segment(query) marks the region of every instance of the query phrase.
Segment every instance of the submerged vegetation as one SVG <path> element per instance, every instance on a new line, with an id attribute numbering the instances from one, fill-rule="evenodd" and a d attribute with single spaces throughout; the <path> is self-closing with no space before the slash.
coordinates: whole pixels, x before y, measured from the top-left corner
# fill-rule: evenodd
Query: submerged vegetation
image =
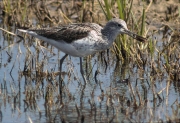
<path id="1" fill-rule="evenodd" d="M 134 0 L 79 0 L 75 1 L 69 0 L 33 0 L 29 1 L 15 0 L 2 0 L 0 6 L 0 24 L 2 32 L 0 32 L 0 70 L 2 74 L 0 77 L 1 84 L 0 95 L 1 99 L 0 104 L 4 106 L 10 105 L 11 113 L 16 114 L 25 121 L 34 122 L 38 121 L 43 122 L 79 122 L 157 122 L 166 121 L 178 122 L 180 119 L 180 99 L 180 54 L 179 9 L 179 0 L 171 0 L 178 4 L 169 4 L 166 0 L 161 1 L 163 13 L 156 10 L 160 1 L 152 0 L 146 0 L 142 1 Z M 64 64 L 62 74 L 64 83 L 62 88 L 63 92 L 62 98 L 60 98 L 58 87 L 59 83 L 58 75 L 59 76 L 58 65 L 62 52 L 56 49 L 48 44 L 26 35 L 17 37 L 16 33 L 16 29 L 20 27 L 48 27 L 61 25 L 70 23 L 93 22 L 98 23 L 102 25 L 113 17 L 121 18 L 127 22 L 128 29 L 138 34 L 148 38 L 147 43 L 140 43 L 129 37 L 124 35 L 119 36 L 111 49 L 85 58 L 83 64 L 89 84 L 84 85 L 81 78 L 75 58 L 68 58 Z M 2 107 L 0 109 L 0 121 L 7 120 L 4 113 Z M 26 113 L 24 117 L 22 113 Z"/>

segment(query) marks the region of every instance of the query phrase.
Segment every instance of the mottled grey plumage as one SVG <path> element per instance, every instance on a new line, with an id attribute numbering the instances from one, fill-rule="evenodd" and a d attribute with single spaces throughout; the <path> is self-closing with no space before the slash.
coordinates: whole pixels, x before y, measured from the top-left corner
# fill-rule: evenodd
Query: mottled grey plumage
<path id="1" fill-rule="evenodd" d="M 87 37 L 89 32 L 92 30 L 94 30 L 98 31 L 100 30 L 96 30 L 98 29 L 94 27 L 98 24 L 83 23 L 81 24 L 72 24 L 64 26 L 58 27 L 47 28 L 33 29 L 28 29 L 28 31 L 32 31 L 37 33 L 37 34 L 51 39 L 58 40 L 63 40 L 67 42 L 68 43 L 70 43 L 76 40 L 81 39 Z"/>
<path id="2" fill-rule="evenodd" d="M 124 28 L 127 30 L 128 30 L 126 24 L 123 20 L 115 18 L 111 20 L 110 20 L 103 29 L 102 27 L 95 23 L 90 23 L 72 24 L 58 27 L 44 28 L 35 28 L 29 29 L 26 31 L 31 31 L 35 32 L 39 35 L 46 37 L 50 39 L 59 40 L 57 41 L 62 40 L 68 43 L 72 43 L 72 42 L 77 40 L 80 39 L 87 37 L 90 31 L 91 32 L 92 30 L 96 31 L 96 32 L 99 36 L 103 36 L 107 38 L 107 39 L 111 39 L 107 36 L 111 36 L 112 40 L 113 39 L 117 37 L 113 37 L 114 31 L 117 31 L 113 29 L 114 30 L 110 29 L 113 27 L 117 28 L 119 23 L 120 28 Z M 131 33 L 128 32 L 130 36 L 140 41 L 145 41 L 145 38 L 142 37 L 135 34 L 131 32 Z M 120 32 L 123 33 L 127 33 L 125 32 Z M 118 34 L 118 31 L 117 32 Z"/>
<path id="3" fill-rule="evenodd" d="M 119 34 L 127 34 L 132 37 L 142 42 L 146 40 L 146 39 L 133 33 L 128 30 L 125 21 L 120 19 L 114 18 L 109 21 L 104 27 L 104 28 L 99 25 L 95 23 L 91 23 L 71 24 L 67 25 L 58 27 L 46 28 L 35 29 L 31 29 L 25 30 L 19 29 L 19 31 L 25 32 L 40 39 L 45 41 L 59 49 L 65 53 L 74 56 L 78 57 L 82 57 L 93 54 L 93 53 L 107 49 L 111 46 L 115 39 Z"/>

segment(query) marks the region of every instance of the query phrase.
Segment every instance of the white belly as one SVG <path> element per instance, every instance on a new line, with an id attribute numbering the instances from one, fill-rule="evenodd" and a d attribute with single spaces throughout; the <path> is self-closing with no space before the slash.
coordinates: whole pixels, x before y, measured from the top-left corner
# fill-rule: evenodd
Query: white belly
<path id="1" fill-rule="evenodd" d="M 75 42 L 71 43 L 67 43 L 63 41 L 57 41 L 50 39 L 48 39 L 44 37 L 43 38 L 42 40 L 46 41 L 48 43 L 57 48 L 61 51 L 69 55 L 76 57 L 84 57 L 91 54 L 95 53 L 95 51 L 89 47 L 91 46 L 89 45 L 85 44 L 87 43 L 84 44 L 83 42 L 83 44 L 78 41 L 77 41 L 78 43 Z"/>

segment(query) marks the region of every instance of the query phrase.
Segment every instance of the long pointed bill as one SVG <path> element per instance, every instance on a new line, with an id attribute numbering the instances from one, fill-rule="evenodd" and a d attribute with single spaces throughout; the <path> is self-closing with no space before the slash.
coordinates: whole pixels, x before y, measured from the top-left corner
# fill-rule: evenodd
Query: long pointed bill
<path id="1" fill-rule="evenodd" d="M 124 33 L 139 41 L 142 42 L 144 42 L 148 39 L 146 38 L 145 38 L 134 33 L 126 29 L 124 29 Z"/>

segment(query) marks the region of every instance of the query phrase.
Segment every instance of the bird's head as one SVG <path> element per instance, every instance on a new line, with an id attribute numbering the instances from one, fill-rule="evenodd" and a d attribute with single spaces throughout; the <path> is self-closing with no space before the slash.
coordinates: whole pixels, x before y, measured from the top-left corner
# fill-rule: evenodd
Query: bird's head
<path id="1" fill-rule="evenodd" d="M 120 34 L 126 34 L 134 38 L 134 39 L 138 39 L 137 40 L 142 42 L 146 41 L 146 38 L 145 38 L 134 33 L 128 30 L 126 23 L 124 20 L 116 18 L 111 19 L 106 25 L 105 28 L 110 29 L 108 30 L 112 32 L 110 33 L 114 33 L 116 36 Z"/>

